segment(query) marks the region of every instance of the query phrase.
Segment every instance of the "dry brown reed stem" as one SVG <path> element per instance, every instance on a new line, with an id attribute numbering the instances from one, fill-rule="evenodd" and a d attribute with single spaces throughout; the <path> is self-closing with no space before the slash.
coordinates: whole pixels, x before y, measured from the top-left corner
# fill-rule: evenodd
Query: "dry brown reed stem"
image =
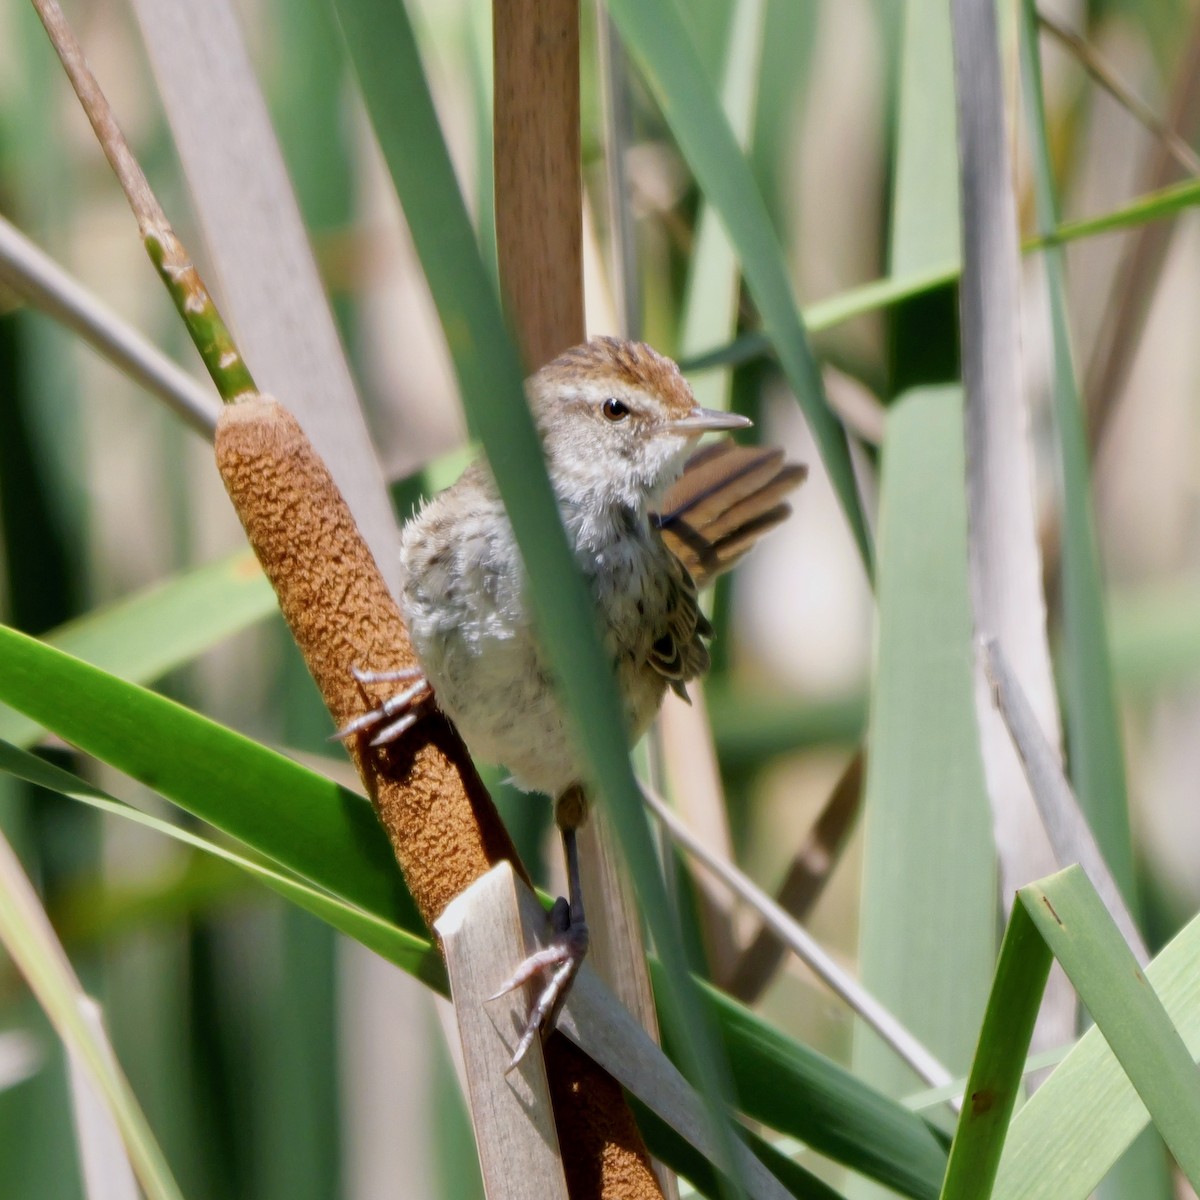
<path id="1" fill-rule="evenodd" d="M 528 370 L 533 371 L 585 337 L 582 249 L 582 200 L 579 80 L 580 33 L 578 0 L 499 0 L 493 4 L 495 216 L 501 291 Z M 653 1025 L 653 1004 L 640 947 L 613 946 L 610 931 L 623 927 L 638 929 L 636 912 L 625 901 L 618 879 L 604 863 L 595 817 L 582 833 L 580 850 L 592 932 L 591 960 L 621 997 Z M 624 1098 L 610 1106 L 611 1090 L 578 1097 L 592 1107 L 592 1129 L 612 1131 L 606 1146 L 590 1149 L 574 1144 L 559 1126 L 568 1188 L 573 1200 L 593 1194 L 581 1172 L 597 1171 L 602 1196 L 634 1200 L 663 1200 Z M 559 1054 L 553 1038 L 546 1051 L 556 1108 L 561 1098 L 556 1069 Z M 623 959 L 638 960 L 628 969 L 614 969 L 614 953 L 624 950 Z M 641 972 L 631 982 L 629 969 Z"/>
<path id="2" fill-rule="evenodd" d="M 253 397 L 223 410 L 218 425 L 215 448 L 219 470 L 251 543 L 278 595 L 281 609 L 336 724 L 342 726 L 369 706 L 350 669 L 356 665 L 382 670 L 410 667 L 417 662 L 400 614 L 332 478 L 293 417 L 270 397 Z M 430 715 L 396 744 L 374 750 L 360 737 L 347 746 L 385 829 L 421 916 L 431 927 L 449 901 L 501 859 L 508 859 L 527 883 L 528 877 L 460 738 L 444 719 Z M 547 1070 L 571 1200 L 647 1200 L 658 1195 L 644 1147 L 619 1086 L 561 1034 L 554 1034 L 545 1047 Z"/>
<path id="3" fill-rule="evenodd" d="M 494 141 L 496 230 L 500 280 L 528 370 L 533 371 L 584 338 L 582 263 L 582 188 L 580 176 L 579 0 L 506 0 L 494 6 Z"/>
<path id="4" fill-rule="evenodd" d="M 527 370 L 534 371 L 585 337 L 582 247 L 583 221 L 579 81 L 580 36 L 578 0 L 495 0 L 493 7 L 495 216 L 500 284 Z M 653 1002 L 639 936 L 634 946 L 614 932 L 623 928 L 640 934 L 637 914 L 626 897 L 593 817 L 580 834 L 580 857 L 592 936 L 591 962 L 646 1024 L 655 1025 Z M 663 1196 L 627 1106 L 617 1091 L 618 1103 L 610 1106 L 608 1092 L 581 1094 L 579 1100 L 592 1106 L 593 1131 L 611 1130 L 607 1146 L 575 1146 L 559 1124 L 568 1188 L 573 1200 L 594 1194 L 581 1172 L 597 1170 L 601 1195 L 628 1200 L 662 1200 Z M 552 1043 L 547 1048 L 547 1064 L 556 1108 L 561 1096 L 554 1070 L 559 1052 Z"/>

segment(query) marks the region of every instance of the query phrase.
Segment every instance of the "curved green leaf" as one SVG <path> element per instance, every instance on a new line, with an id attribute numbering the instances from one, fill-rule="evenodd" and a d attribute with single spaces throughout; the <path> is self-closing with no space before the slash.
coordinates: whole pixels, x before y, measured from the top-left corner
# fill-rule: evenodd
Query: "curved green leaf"
<path id="1" fill-rule="evenodd" d="M 413 930 L 422 928 L 395 866 L 387 840 L 369 805 L 360 797 L 244 737 L 163 697 L 122 681 L 7 627 L 0 626 L 0 699 L 74 745 L 122 771 L 260 853 L 369 912 Z"/>
<path id="2" fill-rule="evenodd" d="M 276 597 L 251 552 L 245 549 L 228 558 L 183 573 L 55 629 L 41 640 L 114 675 L 147 684 L 197 656 L 213 645 L 277 611 Z M 43 727 L 17 712 L 0 710 L 0 739 L 27 746 L 39 736 Z"/>
<path id="3" fill-rule="evenodd" d="M 994 1200 L 1065 1200 L 1088 1197 L 1114 1163 L 1149 1122 L 1147 1109 L 1099 1026 L 1091 1028 L 1013 1119 L 1001 1158 L 993 1194 Z M 1197 916 L 1153 960 L 1144 974 L 1192 1059 L 1200 1058 L 1200 920 Z M 1046 886 L 1052 881 L 1043 881 L 1043 887 L 1058 916 L 1076 918 Z M 1030 890 L 1031 914 L 1045 905 L 1040 895 Z M 1136 1018 L 1129 1012 L 1135 1043 L 1134 1054 L 1141 1050 Z M 1129 970 L 1127 986 L 1142 987 Z"/>
<path id="4" fill-rule="evenodd" d="M 0 771 L 79 801 L 105 813 L 127 819 L 236 866 L 294 904 L 356 940 L 442 994 L 448 995 L 448 983 L 441 957 L 429 938 L 414 934 L 222 844 L 152 816 L 119 801 L 76 776 L 0 740 Z"/>

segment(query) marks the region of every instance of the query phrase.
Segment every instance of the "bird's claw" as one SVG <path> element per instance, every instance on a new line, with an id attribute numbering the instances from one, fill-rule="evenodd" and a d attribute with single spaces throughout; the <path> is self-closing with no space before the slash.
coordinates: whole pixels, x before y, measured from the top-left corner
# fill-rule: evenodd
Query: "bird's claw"
<path id="1" fill-rule="evenodd" d="M 420 718 L 423 706 L 432 699 L 432 689 L 420 666 L 381 672 L 366 671 L 352 665 L 351 673 L 360 684 L 411 681 L 408 687 L 389 697 L 380 705 L 348 722 L 331 735 L 330 740 L 344 741 L 361 732 L 374 731 L 369 743 L 373 747 L 379 747 L 396 740 Z"/>
<path id="2" fill-rule="evenodd" d="M 488 1000 L 494 1000 L 510 992 L 536 976 L 543 976 L 545 981 L 531 1009 L 526 1023 L 505 1073 L 511 1073 L 518 1065 L 540 1032 L 543 1037 L 551 1031 L 588 950 L 589 934 L 585 920 L 572 919 L 569 902 L 560 897 L 552 908 L 549 918 L 552 932 L 545 947 L 528 956 Z"/>

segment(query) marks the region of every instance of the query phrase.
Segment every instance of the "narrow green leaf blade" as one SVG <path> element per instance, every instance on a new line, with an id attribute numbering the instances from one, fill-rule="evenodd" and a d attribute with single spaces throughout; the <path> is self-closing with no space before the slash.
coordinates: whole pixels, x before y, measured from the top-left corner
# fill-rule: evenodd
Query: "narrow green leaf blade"
<path id="1" fill-rule="evenodd" d="M 790 1038 L 724 994 L 706 985 L 705 999 L 719 1025 L 734 1075 L 741 1110 L 751 1119 L 799 1139 L 814 1150 L 910 1197 L 929 1198 L 936 1197 L 946 1164 L 946 1152 L 923 1119 L 815 1051 Z M 661 984 L 661 967 L 656 967 L 655 980 Z"/>
<path id="2" fill-rule="evenodd" d="M 860 284 L 828 298 L 806 305 L 802 320 L 810 332 L 821 332 L 866 314 L 885 309 L 957 281 L 962 271 L 957 256 L 918 270 L 899 271 L 887 277 Z M 1022 253 L 1034 252 L 1052 244 L 1061 244 L 1137 227 L 1200 204 L 1200 180 L 1162 188 L 1110 213 L 1059 225 L 1051 236 L 1029 238 L 1022 243 Z M 761 333 L 747 333 L 727 345 L 688 357 L 681 365 L 690 372 L 752 361 L 772 353 L 772 340 Z"/>
<path id="3" fill-rule="evenodd" d="M 1036 246 L 1052 242 L 1065 243 L 1132 228 L 1171 216 L 1200 203 L 1200 181 L 1191 180 L 1154 191 L 1114 211 L 1097 217 L 1085 218 L 1059 225 L 1052 234 L 1040 237 L 1028 245 Z"/>
<path id="4" fill-rule="evenodd" d="M 1043 256 L 1049 298 L 1053 364 L 1053 401 L 1060 463 L 1062 527 L 1061 567 L 1063 641 L 1061 670 L 1070 772 L 1078 800 L 1127 907 L 1136 907 L 1136 889 L 1121 734 L 1116 710 L 1096 532 L 1091 507 L 1091 476 L 1082 402 L 1073 360 L 1066 300 L 1065 263 L 1061 247 L 1050 245 Z M 1039 230 L 1045 237 L 1059 225 L 1059 208 L 1047 134 L 1036 13 L 1031 0 L 1022 0 L 1020 44 L 1032 146 L 1033 173 Z"/>
<path id="5" fill-rule="evenodd" d="M 868 572 L 872 569 L 872 547 L 853 474 L 845 431 L 827 403 L 821 378 L 784 266 L 785 258 L 760 193 L 699 58 L 688 31 L 674 6 L 666 0 L 612 0 L 609 7 L 625 44 L 655 96 L 709 204 L 719 212 L 740 260 L 745 283 L 757 306 L 786 377 L 804 411 Z"/>
<path id="6" fill-rule="evenodd" d="M 276 598 L 252 554 L 247 549 L 220 561 L 190 570 L 57 628 L 41 640 L 107 672 L 136 683 L 149 683 L 277 610 Z M 0 739 L 27 746 L 39 736 L 43 727 L 18 713 L 0 707 Z"/>
<path id="7" fill-rule="evenodd" d="M 941 1193 L 941 1200 L 987 1200 L 994 1182 L 1014 1106 L 1020 1092 L 1025 1058 L 1053 957 L 1025 909 L 1017 904 L 1012 913 L 995 972 L 995 978 L 970 1075 Z"/>
<path id="8" fill-rule="evenodd" d="M 1053 953 L 1067 973 L 1100 1031 L 1136 1088 L 1165 1142 L 1194 1187 L 1200 1187 L 1200 1074 L 1187 1047 L 1153 987 L 1141 971 L 1096 892 L 1080 868 L 1072 867 L 1020 890 L 1018 896 Z"/>
<path id="9" fill-rule="evenodd" d="M 0 739 L 0 771 L 51 790 L 104 812 L 133 822 L 234 865 L 291 902 L 359 942 L 443 994 L 449 994 L 443 962 L 431 941 L 304 883 L 217 842 L 128 806 L 74 775 Z"/>
<path id="10" fill-rule="evenodd" d="M 996 1181 L 993 1200 L 1068 1200 L 1088 1197 L 1149 1121 L 1147 1110 L 1098 1026 L 1090 1029 L 1012 1121 Z M 1144 972 L 1194 1059 L 1200 1057 L 1200 920 L 1197 916 L 1159 954 Z"/>
<path id="11" fill-rule="evenodd" d="M 11 629 L 0 627 L 0 703 L 9 704 L 72 744 L 120 770 L 257 851 L 371 913 L 396 920 L 405 927 L 420 928 L 384 834 L 366 801 L 246 738 L 147 690 L 124 682 Z"/>
<path id="12" fill-rule="evenodd" d="M 334 0 L 373 125 L 399 197 L 448 342 L 470 427 L 482 442 L 529 575 L 534 618 L 563 696 L 582 755 L 586 779 L 606 802 L 656 947 L 670 968 L 664 1016 L 681 1030 L 694 1083 L 713 1106 L 715 1134 L 732 1151 L 727 1123 L 715 1117 L 725 1090 L 713 1032 L 693 991 L 630 760 L 613 672 L 598 643 L 594 605 L 568 546 L 524 394 L 520 362 L 505 325 L 493 283 L 482 260 L 442 136 L 406 9 L 394 0 Z"/>

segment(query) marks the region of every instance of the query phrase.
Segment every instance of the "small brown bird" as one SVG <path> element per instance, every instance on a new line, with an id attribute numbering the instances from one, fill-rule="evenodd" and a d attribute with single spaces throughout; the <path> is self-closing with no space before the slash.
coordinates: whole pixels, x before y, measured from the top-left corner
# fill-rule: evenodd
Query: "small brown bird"
<path id="1" fill-rule="evenodd" d="M 568 539 L 595 598 L 605 648 L 614 667 L 632 738 L 647 731 L 669 687 L 686 699 L 686 683 L 707 670 L 712 628 L 697 604 L 697 589 L 737 561 L 761 535 L 791 512 L 783 498 L 805 478 L 806 467 L 784 463 L 782 450 L 740 447 L 726 440 L 689 455 L 702 433 L 748 427 L 746 417 L 700 408 L 676 364 L 643 344 L 603 337 L 566 351 L 528 380 L 527 391 Z M 548 1029 L 588 948 L 574 834 L 586 815 L 579 760 L 549 665 L 540 650 L 525 597 L 526 577 L 512 529 L 487 464 L 481 458 L 407 522 L 400 539 L 403 580 L 399 600 L 422 670 L 387 674 L 355 672 L 363 682 L 404 680 L 404 690 L 338 732 L 343 737 L 368 729 L 377 745 L 401 736 L 433 702 L 454 722 L 475 758 L 506 765 L 518 787 L 553 797 L 567 855 L 570 901 L 560 899 L 550 915 L 555 934 L 550 947 L 527 960 L 500 992 L 542 972 L 548 977 L 512 1063 L 518 1062 L 539 1028 Z"/>

